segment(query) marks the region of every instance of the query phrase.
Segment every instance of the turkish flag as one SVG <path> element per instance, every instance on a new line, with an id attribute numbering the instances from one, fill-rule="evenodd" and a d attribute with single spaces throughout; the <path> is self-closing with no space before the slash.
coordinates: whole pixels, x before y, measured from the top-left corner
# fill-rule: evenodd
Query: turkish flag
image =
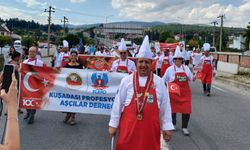
<path id="1" fill-rule="evenodd" d="M 195 76 L 197 78 L 201 80 L 204 78 L 204 74 L 200 71 L 198 71 Z"/>
<path id="2" fill-rule="evenodd" d="M 168 85 L 169 93 L 176 94 L 180 95 L 180 88 L 178 84 L 171 82 L 169 82 Z"/>
<path id="3" fill-rule="evenodd" d="M 21 71 L 20 90 L 19 88 L 20 96 L 20 107 L 24 108 L 35 109 L 39 109 L 41 106 L 44 99 L 44 97 L 49 90 L 53 87 L 54 81 L 56 77 L 56 73 L 54 69 L 50 67 L 40 67 L 24 64 L 23 63 L 21 67 Z"/>

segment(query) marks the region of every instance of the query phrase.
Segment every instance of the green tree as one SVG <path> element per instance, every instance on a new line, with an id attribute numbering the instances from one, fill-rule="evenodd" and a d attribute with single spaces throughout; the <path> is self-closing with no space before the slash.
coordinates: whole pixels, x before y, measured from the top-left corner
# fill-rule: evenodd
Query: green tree
<path id="1" fill-rule="evenodd" d="M 173 38 L 169 38 L 171 37 L 167 38 L 165 42 L 168 43 L 175 43 L 179 41 L 177 40 L 176 40 Z"/>
<path id="2" fill-rule="evenodd" d="M 69 42 L 69 46 L 71 49 L 72 45 L 77 45 L 79 42 L 79 37 L 77 35 L 73 34 L 67 34 L 63 39 L 67 40 Z"/>
<path id="3" fill-rule="evenodd" d="M 35 40 L 34 39 L 33 37 L 27 36 L 28 37 L 23 37 L 22 40 L 22 45 L 26 47 L 27 48 L 29 48 Z"/>
<path id="4" fill-rule="evenodd" d="M 245 41 L 244 44 L 247 50 L 248 48 L 249 50 L 250 38 L 250 22 L 247 24 L 249 24 L 245 30 L 243 36 L 244 37 L 247 39 Z"/>
<path id="5" fill-rule="evenodd" d="M 1 53 L 2 56 L 2 47 L 3 47 L 8 44 L 10 45 L 12 42 L 10 37 L 6 36 L 0 36 L 0 41 Z"/>
<path id="6" fill-rule="evenodd" d="M 189 40 L 188 43 L 188 44 L 190 48 L 195 47 L 197 48 L 199 44 L 199 41 L 198 40 L 193 38 L 194 39 Z"/>
<path id="7" fill-rule="evenodd" d="M 165 31 L 160 33 L 160 37 L 159 41 L 161 42 L 165 42 L 167 39 L 168 38 L 172 38 L 171 34 L 169 32 Z"/>

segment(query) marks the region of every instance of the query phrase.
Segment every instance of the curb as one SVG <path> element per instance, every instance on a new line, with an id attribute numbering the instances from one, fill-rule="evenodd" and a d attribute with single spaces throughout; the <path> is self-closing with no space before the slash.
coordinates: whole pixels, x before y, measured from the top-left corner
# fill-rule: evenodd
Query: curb
<path id="1" fill-rule="evenodd" d="M 215 77 L 215 80 L 220 82 L 228 84 L 234 86 L 243 90 L 250 90 L 250 85 L 243 83 L 242 83 L 238 81 L 227 79 L 226 79 L 222 77 Z"/>

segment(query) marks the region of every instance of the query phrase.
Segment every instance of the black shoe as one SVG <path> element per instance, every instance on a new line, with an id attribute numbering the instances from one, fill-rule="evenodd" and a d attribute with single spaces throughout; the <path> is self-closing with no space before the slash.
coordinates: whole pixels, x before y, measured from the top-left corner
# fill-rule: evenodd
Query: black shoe
<path id="1" fill-rule="evenodd" d="M 209 92 L 205 95 L 210 96 L 211 96 L 210 92 Z"/>
<path id="2" fill-rule="evenodd" d="M 28 121 L 28 124 L 33 124 L 34 122 L 34 115 L 31 115 Z"/>
<path id="3" fill-rule="evenodd" d="M 63 121 L 64 123 L 68 123 L 69 120 L 71 115 L 70 113 L 67 113 Z"/>
<path id="4" fill-rule="evenodd" d="M 29 118 L 30 116 L 29 112 L 28 114 L 27 112 L 25 116 L 23 119 L 25 119 L 25 120 Z"/>

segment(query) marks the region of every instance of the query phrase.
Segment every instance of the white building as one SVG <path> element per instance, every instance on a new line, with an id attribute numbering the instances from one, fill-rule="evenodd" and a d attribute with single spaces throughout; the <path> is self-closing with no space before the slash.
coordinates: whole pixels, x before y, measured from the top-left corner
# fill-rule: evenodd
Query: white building
<path id="1" fill-rule="evenodd" d="M 231 48 L 241 50 L 239 49 L 244 49 L 245 47 L 243 43 L 244 43 L 245 39 L 242 35 L 231 35 L 233 36 L 229 36 L 229 40 L 228 47 Z"/>

